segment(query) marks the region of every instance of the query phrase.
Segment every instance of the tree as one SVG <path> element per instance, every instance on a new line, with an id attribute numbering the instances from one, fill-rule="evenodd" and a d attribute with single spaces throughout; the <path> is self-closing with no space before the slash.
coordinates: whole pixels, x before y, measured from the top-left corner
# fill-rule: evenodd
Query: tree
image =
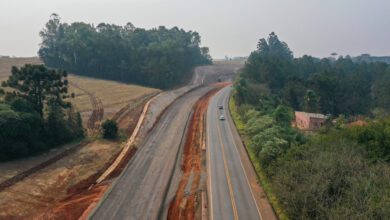
<path id="1" fill-rule="evenodd" d="M 235 94 L 235 99 L 238 105 L 239 105 L 244 102 L 247 97 L 248 93 L 247 85 L 245 79 L 241 77 L 239 77 L 237 81 L 234 85 L 236 93 Z"/>
<path id="2" fill-rule="evenodd" d="M 282 59 L 291 60 L 293 59 L 293 55 L 291 51 L 286 43 L 279 40 L 278 36 L 273 32 L 271 34 L 270 32 L 268 39 L 266 40 L 264 39 L 260 39 L 257 45 L 257 52 L 262 56 L 269 56 Z"/>
<path id="3" fill-rule="evenodd" d="M 374 83 L 373 90 L 373 94 L 376 102 L 378 106 L 386 110 L 390 110 L 390 67 L 382 77 L 380 77 L 378 81 Z"/>
<path id="4" fill-rule="evenodd" d="M 102 123 L 103 135 L 103 137 L 107 139 L 115 139 L 117 137 L 118 133 L 118 129 L 117 124 L 114 120 L 109 120 L 109 119 Z"/>
<path id="5" fill-rule="evenodd" d="M 306 94 L 304 98 L 304 110 L 307 112 L 318 112 L 318 100 L 317 96 L 315 92 L 311 90 L 307 90 Z"/>
<path id="6" fill-rule="evenodd" d="M 192 68 L 198 65 L 211 64 L 211 58 L 208 47 L 200 47 L 201 41 L 200 35 L 196 32 L 183 30 L 176 27 L 169 29 L 163 26 L 148 30 L 137 28 L 129 22 L 124 27 L 113 24 L 101 23 L 96 26 L 82 22 L 76 22 L 69 24 L 61 22 L 60 18 L 57 14 L 53 14 L 40 34 L 42 41 L 39 53 L 40 57 L 48 67 L 64 69 L 76 74 L 134 83 L 161 88 L 169 88 L 178 84 L 189 78 Z"/>
<path id="7" fill-rule="evenodd" d="M 274 110 L 273 114 L 274 120 L 278 123 L 283 126 L 290 126 L 291 122 L 293 119 L 293 113 L 291 109 L 285 106 L 280 105 Z"/>
<path id="8" fill-rule="evenodd" d="M 44 60 L 44 62 L 51 66 L 60 67 L 61 63 L 61 57 L 63 57 L 62 52 L 61 44 L 64 37 L 65 31 L 63 26 L 60 21 L 61 19 L 59 15 L 54 13 L 50 16 L 50 20 L 46 23 L 45 28 L 39 34 L 42 39 L 41 47 L 38 52 L 39 56 Z"/>
<path id="9" fill-rule="evenodd" d="M 39 115 L 34 109 L 32 104 L 21 98 L 17 98 L 10 105 L 6 104 L 0 104 L 0 160 L 8 160 L 26 156 L 37 152 L 42 149 L 42 145 L 39 140 L 42 134 L 43 122 L 42 118 Z"/>
<path id="10" fill-rule="evenodd" d="M 269 54 L 270 50 L 270 49 L 267 42 L 263 37 L 262 39 L 260 39 L 257 45 L 257 51 L 258 51 L 260 55 L 265 56 Z"/>
<path id="11" fill-rule="evenodd" d="M 58 104 L 62 107 L 66 107 L 70 105 L 62 100 L 66 97 L 67 91 L 67 86 L 68 82 L 65 78 L 67 77 L 67 73 L 65 71 L 57 70 L 52 70 L 47 68 L 43 65 L 32 65 L 28 64 L 20 68 L 12 67 L 12 74 L 3 86 L 7 86 L 16 89 L 15 94 L 25 98 L 31 102 L 42 118 L 45 101 L 50 98 L 54 102 Z"/>

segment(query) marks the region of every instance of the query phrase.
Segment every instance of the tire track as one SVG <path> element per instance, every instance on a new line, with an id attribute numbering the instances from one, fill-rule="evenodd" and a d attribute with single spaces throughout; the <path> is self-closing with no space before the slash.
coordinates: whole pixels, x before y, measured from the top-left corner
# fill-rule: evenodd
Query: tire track
<path id="1" fill-rule="evenodd" d="M 10 187 L 26 178 L 43 169 L 49 166 L 50 165 L 55 163 L 61 159 L 75 152 L 87 144 L 91 142 L 89 141 L 84 141 L 78 144 L 51 158 L 43 162 L 12 177 L 0 183 L 0 192 Z"/>
<path id="2" fill-rule="evenodd" d="M 83 88 L 76 83 L 72 82 L 69 82 L 70 85 L 82 91 L 86 94 L 87 94 L 89 98 L 92 105 L 92 113 L 87 122 L 87 131 L 90 136 L 97 134 L 99 130 L 100 126 L 100 122 L 102 121 L 104 114 L 104 108 L 101 99 L 99 98 L 93 93 Z"/>

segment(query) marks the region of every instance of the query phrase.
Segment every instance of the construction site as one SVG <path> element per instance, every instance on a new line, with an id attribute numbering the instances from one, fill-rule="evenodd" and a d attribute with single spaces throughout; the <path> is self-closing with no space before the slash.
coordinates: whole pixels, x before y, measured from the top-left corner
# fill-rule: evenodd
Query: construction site
<path id="1" fill-rule="evenodd" d="M 236 66 L 232 68 L 221 65 L 208 68 L 201 67 L 196 70 L 193 79 L 189 85 L 175 90 L 162 92 L 156 89 L 136 87 L 108 81 L 92 79 L 70 75 L 70 89 L 75 95 L 72 101 L 76 107 L 82 114 L 84 126 L 89 136 L 84 140 L 54 149 L 41 155 L 16 161 L 12 161 L 0 164 L 0 219 L 86 219 L 90 217 L 107 191 L 127 166 L 139 149 L 145 139 L 158 123 L 160 118 L 177 99 L 197 89 L 207 83 L 220 81 L 224 77 L 234 74 Z M 202 213 L 201 204 L 206 201 L 204 176 L 206 175 L 204 168 L 205 160 L 202 150 L 204 146 L 204 123 L 205 111 L 209 98 L 225 85 L 220 83 L 209 86 L 194 106 L 188 105 L 188 110 L 192 112 L 188 117 L 188 123 L 182 149 L 178 158 L 180 170 L 174 170 L 178 175 L 172 183 L 168 193 L 164 198 L 169 207 L 162 213 L 170 219 L 199 219 Z M 99 138 L 100 123 L 108 117 L 116 121 L 125 139 L 110 141 Z M 223 75 L 217 75 L 218 70 L 229 68 L 231 72 L 222 71 Z M 99 91 L 102 84 L 110 93 Z M 39 63 L 39 60 L 31 59 L 24 62 L 32 62 Z M 5 77 L 7 73 L 3 72 L 1 76 Z"/>

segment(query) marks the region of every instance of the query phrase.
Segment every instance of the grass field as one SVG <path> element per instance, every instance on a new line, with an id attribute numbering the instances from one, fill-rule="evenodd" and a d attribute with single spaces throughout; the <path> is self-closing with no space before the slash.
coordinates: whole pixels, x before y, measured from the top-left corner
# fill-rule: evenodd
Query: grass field
<path id="1" fill-rule="evenodd" d="M 131 85 L 123 83 L 112 81 L 80 76 L 69 74 L 68 79 L 70 83 L 68 93 L 70 94 L 74 93 L 76 97 L 67 99 L 76 107 L 76 110 L 82 113 L 83 123 L 85 125 L 93 110 L 97 108 L 104 108 L 104 114 L 103 119 L 111 117 L 119 110 L 138 98 L 159 92 L 161 90 L 135 85 Z M 0 82 L 1 82 L 7 79 L 11 73 L 11 67 L 14 66 L 20 67 L 26 64 L 42 64 L 41 60 L 37 57 L 25 58 L 12 58 L 0 57 Z M 94 106 L 91 100 L 91 96 L 94 96 L 95 101 L 98 101 L 99 106 Z"/>
<path id="2" fill-rule="evenodd" d="M 101 100 L 104 107 L 120 107 L 124 103 L 128 103 L 129 101 L 145 95 L 159 91 L 159 90 L 142 86 L 132 85 L 111 81 L 85 77 L 69 74 L 68 79 L 70 82 L 79 85 L 83 89 L 95 95 Z M 12 58 L 0 57 L 0 82 L 1 82 L 7 79 L 11 73 L 11 67 L 14 66 L 20 67 L 26 64 L 40 64 L 42 63 L 40 59 L 36 57 L 24 58 Z M 71 85 L 69 87 L 69 94 L 75 93 L 75 98 L 71 99 L 71 101 L 77 108 L 81 112 L 92 111 L 92 105 L 88 96 L 85 92 Z"/>
<path id="3" fill-rule="evenodd" d="M 158 92 L 159 90 L 142 86 L 132 85 L 105 80 L 96 79 L 87 77 L 83 77 L 74 75 L 69 75 L 68 78 L 69 81 L 76 84 L 82 88 L 93 94 L 101 100 L 104 108 L 111 107 L 121 107 L 123 103 L 128 103 L 129 101 L 151 93 Z M 69 93 L 75 93 L 75 98 L 71 99 L 71 102 L 74 103 L 77 108 L 80 112 L 91 111 L 92 107 L 88 94 L 81 90 L 71 85 L 69 88 Z"/>

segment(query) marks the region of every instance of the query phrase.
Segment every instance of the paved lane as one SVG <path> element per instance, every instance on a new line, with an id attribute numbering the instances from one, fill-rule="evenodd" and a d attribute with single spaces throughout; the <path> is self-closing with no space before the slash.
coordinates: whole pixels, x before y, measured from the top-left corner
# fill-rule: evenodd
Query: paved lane
<path id="1" fill-rule="evenodd" d="M 183 96 L 175 101 L 163 114 L 158 122 L 127 166 L 120 177 L 116 181 L 100 205 L 91 216 L 91 219 L 104 220 L 120 220 L 127 219 L 132 220 L 149 219 L 158 219 L 159 215 L 169 184 L 170 178 L 172 174 L 182 138 L 190 113 L 195 102 L 208 91 L 212 88 L 210 87 L 205 87 L 195 90 Z"/>
<path id="2" fill-rule="evenodd" d="M 209 105 L 207 116 L 207 123 L 208 177 L 210 213 L 212 220 L 239 219 L 247 220 L 256 219 L 262 219 L 260 212 L 241 159 L 237 146 L 237 141 L 233 136 L 232 123 L 229 122 L 230 119 L 228 110 L 228 101 L 231 88 L 227 87 L 222 90 L 214 96 Z M 228 120 L 222 121 L 219 120 L 220 115 L 224 115 Z M 218 105 L 222 105 L 224 109 L 218 109 Z"/>

